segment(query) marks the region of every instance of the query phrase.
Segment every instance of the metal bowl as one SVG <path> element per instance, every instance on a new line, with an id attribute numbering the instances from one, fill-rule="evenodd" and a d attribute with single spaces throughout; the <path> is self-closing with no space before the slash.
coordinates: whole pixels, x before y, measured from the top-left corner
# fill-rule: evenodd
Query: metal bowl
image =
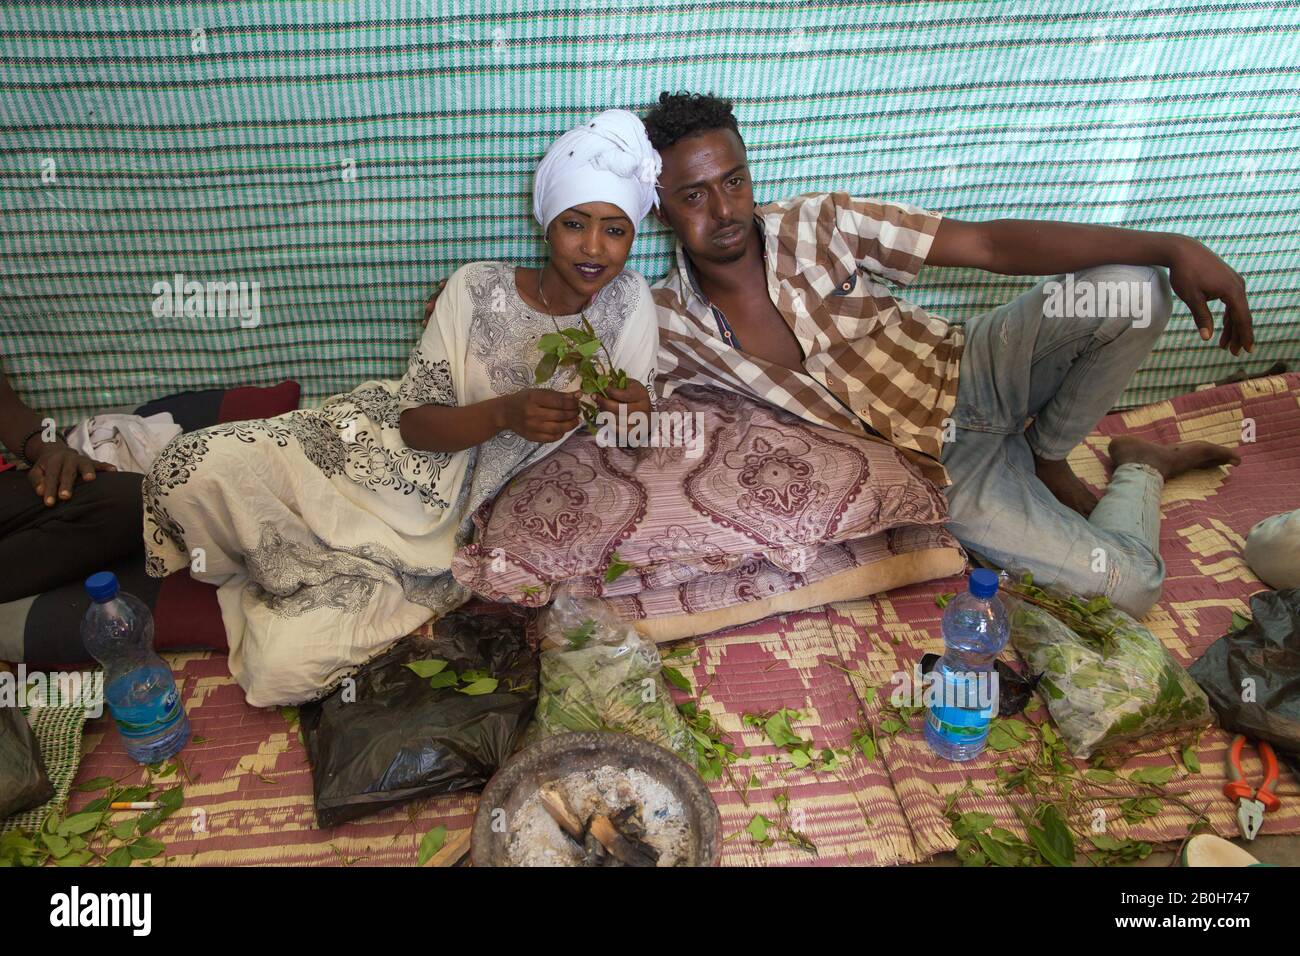
<path id="1" fill-rule="evenodd" d="M 695 771 L 677 755 L 656 745 L 625 734 L 609 732 L 587 732 L 556 735 L 545 739 L 516 754 L 492 777 L 480 797 L 471 835 L 471 858 L 474 866 L 511 866 L 506 850 L 510 834 L 493 827 L 494 811 L 502 810 L 507 821 L 539 787 L 574 773 L 608 765 L 624 770 L 634 768 L 655 778 L 677 796 L 686 814 L 692 845 L 687 857 L 689 866 L 717 866 L 721 856 L 720 815 L 713 798 Z"/>

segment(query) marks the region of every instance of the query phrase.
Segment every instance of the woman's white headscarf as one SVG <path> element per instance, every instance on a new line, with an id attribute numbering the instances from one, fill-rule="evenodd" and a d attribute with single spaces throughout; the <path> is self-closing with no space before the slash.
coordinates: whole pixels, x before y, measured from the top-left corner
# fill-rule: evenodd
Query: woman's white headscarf
<path id="1" fill-rule="evenodd" d="M 659 154 L 650 144 L 641 120 L 627 110 L 608 110 L 564 134 L 549 148 L 536 171 L 533 202 L 534 214 L 545 232 L 556 216 L 566 209 L 589 202 L 607 202 L 617 206 L 637 225 L 658 201 L 655 186 L 663 164 Z"/>

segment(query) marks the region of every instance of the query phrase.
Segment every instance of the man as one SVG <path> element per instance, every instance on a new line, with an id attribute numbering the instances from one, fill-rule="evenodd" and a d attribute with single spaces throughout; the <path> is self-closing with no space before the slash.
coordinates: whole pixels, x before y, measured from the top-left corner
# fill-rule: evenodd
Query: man
<path id="1" fill-rule="evenodd" d="M 132 553 L 143 550 L 141 486 L 143 475 L 118 472 L 113 465 L 91 459 L 69 447 L 39 413 L 22 402 L 0 371 L 0 444 L 32 467 L 24 471 L 0 465 L 0 604 L 36 594 L 84 577 Z"/>
<path id="2" fill-rule="evenodd" d="M 743 142 L 729 102 L 708 95 L 663 93 L 645 119 L 648 135 L 663 159 L 657 215 L 677 236 L 676 264 L 654 287 L 661 337 L 659 376 L 667 393 L 682 383 L 708 384 L 750 394 L 818 423 L 891 443 L 947 493 L 952 533 L 969 549 L 996 566 L 1033 571 L 1036 581 L 1084 595 L 1106 594 L 1118 606 L 1140 617 L 1157 601 L 1165 572 L 1157 545 L 1162 482 L 1191 469 L 1238 463 L 1232 450 L 1202 441 L 1167 447 L 1125 436 L 1108 446 L 1116 472 L 1099 502 L 1073 473 L 1065 459 L 1116 401 L 1170 318 L 1173 291 L 1188 305 L 1205 341 L 1214 326 L 1207 300 L 1223 300 L 1227 308 L 1219 344 L 1236 355 L 1254 345 L 1243 280 L 1200 242 L 1177 234 L 1030 220 L 958 221 L 918 207 L 832 192 L 756 206 Z M 1051 276 L 1013 301 L 959 327 L 894 296 L 884 280 L 906 286 L 925 264 L 977 268 L 1002 274 Z"/>

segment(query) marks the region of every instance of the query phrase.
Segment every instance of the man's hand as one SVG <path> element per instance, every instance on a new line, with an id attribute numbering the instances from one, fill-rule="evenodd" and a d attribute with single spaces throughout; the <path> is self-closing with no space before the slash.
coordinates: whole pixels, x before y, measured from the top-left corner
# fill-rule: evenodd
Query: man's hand
<path id="1" fill-rule="evenodd" d="M 558 440 L 580 424 L 580 410 L 577 396 L 572 393 L 559 392 L 551 389 L 532 388 L 506 396 L 501 406 L 500 428 L 509 429 L 529 441 L 547 443 Z"/>
<path id="2" fill-rule="evenodd" d="M 649 394 L 644 384 L 631 378 L 626 389 L 606 388 L 607 398 L 598 394 L 593 397 L 596 404 L 601 411 L 609 412 L 617 416 L 619 404 L 628 405 L 627 413 L 630 419 L 634 412 L 640 412 L 648 417 L 652 410 Z"/>
<path id="3" fill-rule="evenodd" d="M 73 487 L 79 477 L 82 481 L 93 481 L 97 471 L 117 471 L 116 467 L 110 464 L 91 459 L 75 451 L 62 442 L 54 442 L 45 445 L 28 474 L 29 480 L 36 494 L 44 498 L 44 503 L 47 507 L 52 506 L 59 500 L 71 499 Z"/>
<path id="4" fill-rule="evenodd" d="M 1235 357 L 1243 350 L 1252 352 L 1254 343 L 1252 320 L 1247 301 L 1245 283 L 1242 277 L 1199 241 L 1185 236 L 1178 236 L 1169 261 L 1169 275 L 1173 291 L 1188 305 L 1203 341 L 1211 340 L 1215 322 L 1206 300 L 1219 300 L 1225 303 L 1224 322 L 1218 346 L 1228 349 Z"/>

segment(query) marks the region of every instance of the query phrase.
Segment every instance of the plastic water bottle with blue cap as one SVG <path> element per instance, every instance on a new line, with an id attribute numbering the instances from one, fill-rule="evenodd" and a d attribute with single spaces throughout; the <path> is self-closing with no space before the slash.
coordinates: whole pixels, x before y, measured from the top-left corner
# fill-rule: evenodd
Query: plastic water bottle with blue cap
<path id="1" fill-rule="evenodd" d="M 984 749 L 992 720 L 998 713 L 998 682 L 994 662 L 1008 640 L 1009 624 L 1007 613 L 997 594 L 999 581 L 995 571 L 977 568 L 969 577 L 968 591 L 953 598 L 944 610 L 941 626 L 946 650 L 929 675 L 932 683 L 924 689 L 927 706 L 925 736 L 931 748 L 940 756 L 957 761 L 973 759 Z"/>
<path id="2" fill-rule="evenodd" d="M 177 754 L 189 740 L 190 728 L 170 667 L 153 649 L 154 624 L 148 608 L 137 598 L 119 590 L 118 580 L 112 572 L 99 572 L 88 577 L 84 585 L 92 601 L 81 623 L 81 638 L 88 652 L 104 666 L 104 696 L 129 756 L 142 764 L 153 764 Z"/>

